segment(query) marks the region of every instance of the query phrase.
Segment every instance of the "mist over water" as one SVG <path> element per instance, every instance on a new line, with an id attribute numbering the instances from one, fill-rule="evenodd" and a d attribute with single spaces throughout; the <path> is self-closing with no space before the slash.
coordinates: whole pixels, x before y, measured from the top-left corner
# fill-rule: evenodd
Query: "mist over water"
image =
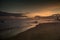
<path id="1" fill-rule="evenodd" d="M 31 22 L 35 21 L 33 20 L 32 20 L 20 19 L 22 20 L 15 19 L 17 20 L 13 19 L 11 20 L 5 20 L 4 19 L 5 23 L 0 23 L 1 28 L 0 29 L 0 35 L 2 35 L 2 37 L 9 37 L 14 35 L 18 35 L 17 34 L 27 30 L 33 27 L 35 27 L 36 24 Z"/>
<path id="2" fill-rule="evenodd" d="M 0 35 L 5 38 L 13 36 L 25 31 L 34 27 L 36 27 L 36 25 L 38 25 L 40 23 L 48 23 L 55 22 L 59 22 L 53 19 L 37 19 L 39 20 L 33 19 L 34 20 L 30 19 L 19 19 L 21 20 L 17 19 L 13 19 L 9 20 L 8 19 L 3 21 L 5 21 L 5 23 L 0 23 L 1 28 L 0 29 Z"/>

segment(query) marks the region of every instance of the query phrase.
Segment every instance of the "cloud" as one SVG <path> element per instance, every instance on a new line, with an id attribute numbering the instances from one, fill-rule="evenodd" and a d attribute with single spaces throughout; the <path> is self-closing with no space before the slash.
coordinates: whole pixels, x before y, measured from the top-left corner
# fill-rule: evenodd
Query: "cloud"
<path id="1" fill-rule="evenodd" d="M 9 13 L 0 11 L 0 16 L 10 16 L 21 17 L 26 17 L 28 16 L 23 16 L 23 13 Z"/>

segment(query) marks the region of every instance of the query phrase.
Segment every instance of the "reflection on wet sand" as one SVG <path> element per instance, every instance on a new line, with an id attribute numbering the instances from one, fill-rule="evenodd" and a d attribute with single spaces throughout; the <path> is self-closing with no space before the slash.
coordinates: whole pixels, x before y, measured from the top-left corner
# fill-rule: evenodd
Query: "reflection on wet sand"
<path id="1" fill-rule="evenodd" d="M 30 19 L 19 19 L 21 20 L 17 19 L 10 19 L 12 20 L 8 19 L 10 20 L 4 20 L 5 22 L 4 23 L 0 23 L 1 28 L 0 29 L 0 33 L 1 31 L 0 36 L 1 34 L 2 38 L 5 38 L 13 36 L 25 31 L 27 31 L 29 29 L 36 27 L 36 25 L 43 23 L 47 23 L 58 22 L 58 21 L 51 19 L 47 20 L 49 19 L 39 19 L 41 20 L 32 19 L 34 20 Z"/>

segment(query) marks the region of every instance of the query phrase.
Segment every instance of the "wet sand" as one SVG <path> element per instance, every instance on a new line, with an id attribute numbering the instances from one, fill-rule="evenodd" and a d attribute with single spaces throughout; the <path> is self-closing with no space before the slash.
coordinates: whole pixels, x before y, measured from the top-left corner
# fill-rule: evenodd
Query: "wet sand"
<path id="1" fill-rule="evenodd" d="M 17 35 L 13 37 L 6 39 L 3 40 L 60 40 L 60 22 L 54 22 L 52 23 L 47 23 L 39 24 L 35 27 L 28 30 Z"/>

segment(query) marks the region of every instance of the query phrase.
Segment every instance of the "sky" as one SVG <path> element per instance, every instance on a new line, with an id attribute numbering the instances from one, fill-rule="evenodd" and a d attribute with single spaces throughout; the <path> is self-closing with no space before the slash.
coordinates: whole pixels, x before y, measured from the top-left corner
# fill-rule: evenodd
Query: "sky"
<path id="1" fill-rule="evenodd" d="M 49 16 L 53 14 L 60 13 L 60 1 L 56 0 L 0 0 L 0 6 L 1 4 L 0 8 L 0 12 L 1 11 L 12 13 L 22 13 L 27 16 L 29 17 L 33 17 L 37 15 L 40 16 Z"/>

